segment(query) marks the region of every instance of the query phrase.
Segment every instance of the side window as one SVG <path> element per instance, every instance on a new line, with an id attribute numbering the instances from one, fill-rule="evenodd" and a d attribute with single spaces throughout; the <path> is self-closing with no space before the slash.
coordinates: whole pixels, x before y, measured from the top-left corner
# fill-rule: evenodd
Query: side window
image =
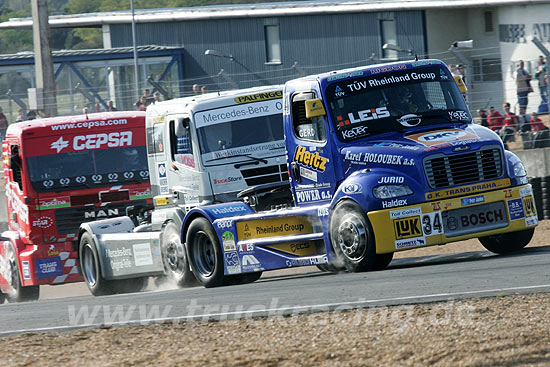
<path id="1" fill-rule="evenodd" d="M 315 94 L 311 91 L 306 93 L 298 93 L 293 96 L 292 105 L 293 126 L 295 135 L 300 139 L 320 142 L 326 140 L 325 122 L 323 117 L 306 118 L 305 105 L 305 101 L 311 99 L 315 98 Z"/>
<path id="2" fill-rule="evenodd" d="M 180 163 L 193 168 L 195 167 L 193 155 L 192 142 L 190 134 L 189 129 L 183 129 L 184 135 L 180 136 L 176 136 L 176 123 L 182 123 L 177 121 L 172 120 L 169 122 L 170 144 L 170 152 L 172 160 L 173 161 Z"/>
<path id="3" fill-rule="evenodd" d="M 10 162 L 10 168 L 12 169 L 13 179 L 18 185 L 20 190 L 23 190 L 22 179 L 22 161 L 19 152 L 19 146 L 15 145 L 11 147 Z"/>
<path id="4" fill-rule="evenodd" d="M 153 127 L 147 128 L 146 135 L 147 133 L 147 154 L 153 154 L 160 153 L 164 152 L 163 137 L 163 130 L 164 124 L 154 124 Z"/>

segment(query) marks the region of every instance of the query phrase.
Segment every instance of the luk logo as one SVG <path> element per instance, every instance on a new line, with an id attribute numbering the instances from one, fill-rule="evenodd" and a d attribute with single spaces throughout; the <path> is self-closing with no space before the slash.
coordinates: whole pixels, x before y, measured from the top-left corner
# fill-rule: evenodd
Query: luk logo
<path id="1" fill-rule="evenodd" d="M 396 237 L 398 239 L 402 239 L 422 236 L 420 224 L 420 216 L 413 216 L 415 217 L 410 217 L 394 220 L 394 225 Z"/>
<path id="2" fill-rule="evenodd" d="M 69 146 L 69 142 L 64 140 L 63 141 L 63 137 L 60 137 L 58 140 L 52 143 L 51 144 L 51 149 L 56 149 L 57 154 L 58 153 L 63 149 Z"/>

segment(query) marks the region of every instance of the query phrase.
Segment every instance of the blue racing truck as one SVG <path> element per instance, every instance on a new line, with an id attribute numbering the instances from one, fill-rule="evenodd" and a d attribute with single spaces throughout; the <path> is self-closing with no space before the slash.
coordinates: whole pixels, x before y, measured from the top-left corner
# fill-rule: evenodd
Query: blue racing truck
<path id="1" fill-rule="evenodd" d="M 498 135 L 473 121 L 457 82 L 445 64 L 438 60 L 415 60 L 343 70 L 291 80 L 284 85 L 283 115 L 289 182 L 261 185 L 247 189 L 238 194 L 244 201 L 197 207 L 187 213 L 182 225 L 181 236 L 185 243 L 191 269 L 197 279 L 206 287 L 228 284 L 234 279 L 268 270 L 315 264 L 324 270 L 344 270 L 355 272 L 384 269 L 390 263 L 394 252 L 476 238 L 489 250 L 496 253 L 507 253 L 521 249 L 528 244 L 538 223 L 532 191 L 523 165 L 516 155 L 505 149 Z M 290 199 L 277 205 L 262 205 L 273 195 L 286 196 Z"/>

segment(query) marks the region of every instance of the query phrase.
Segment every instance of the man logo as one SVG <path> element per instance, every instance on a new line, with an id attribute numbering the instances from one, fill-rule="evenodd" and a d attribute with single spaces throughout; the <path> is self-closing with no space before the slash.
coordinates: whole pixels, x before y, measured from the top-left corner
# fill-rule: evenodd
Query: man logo
<path id="1" fill-rule="evenodd" d="M 244 255 L 242 258 L 242 264 L 243 266 L 250 265 L 258 265 L 261 263 L 252 255 Z"/>

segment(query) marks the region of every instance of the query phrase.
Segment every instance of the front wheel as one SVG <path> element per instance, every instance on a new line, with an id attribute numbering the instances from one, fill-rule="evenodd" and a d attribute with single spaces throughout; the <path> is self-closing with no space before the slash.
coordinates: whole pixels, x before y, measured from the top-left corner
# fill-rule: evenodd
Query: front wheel
<path id="1" fill-rule="evenodd" d="M 499 254 L 505 254 L 518 251 L 524 248 L 530 241 L 534 233 L 534 228 L 531 228 L 515 232 L 511 232 L 502 234 L 483 237 L 478 238 L 481 244 L 489 251 Z"/>
<path id="2" fill-rule="evenodd" d="M 186 241 L 189 257 L 189 261 L 193 273 L 198 281 L 205 287 L 209 288 L 224 285 L 225 279 L 224 272 L 223 257 L 219 242 L 212 226 L 208 220 L 204 218 L 197 218 L 192 221 L 187 232 Z"/>
<path id="3" fill-rule="evenodd" d="M 80 267 L 86 283 L 90 291 L 94 296 L 107 295 L 116 293 L 113 281 L 107 280 L 102 277 L 98 253 L 94 242 L 89 233 L 84 233 L 81 238 L 80 242 L 79 251 Z"/>
<path id="4" fill-rule="evenodd" d="M 186 253 L 183 245 L 181 242 L 180 232 L 177 226 L 174 222 L 170 222 L 163 228 L 161 247 L 164 266 L 166 274 L 166 277 L 180 287 L 197 285 L 197 280 L 190 269 Z"/>
<path id="5" fill-rule="evenodd" d="M 376 248 L 374 235 L 369 221 L 362 208 L 354 202 L 347 200 L 337 204 L 333 210 L 330 223 L 330 237 L 332 245 L 337 257 L 337 262 L 341 261 L 342 265 L 350 272 L 359 272 L 377 270 L 382 270 L 388 265 L 392 258 L 393 254 L 376 254 Z"/>
<path id="6" fill-rule="evenodd" d="M 25 302 L 30 301 L 35 301 L 39 299 L 39 286 L 23 286 L 21 283 L 20 273 L 17 258 L 13 246 L 10 242 L 7 252 L 7 256 L 9 265 L 9 282 L 11 287 L 11 291 L 5 295 L 6 299 L 11 303 Z"/>

